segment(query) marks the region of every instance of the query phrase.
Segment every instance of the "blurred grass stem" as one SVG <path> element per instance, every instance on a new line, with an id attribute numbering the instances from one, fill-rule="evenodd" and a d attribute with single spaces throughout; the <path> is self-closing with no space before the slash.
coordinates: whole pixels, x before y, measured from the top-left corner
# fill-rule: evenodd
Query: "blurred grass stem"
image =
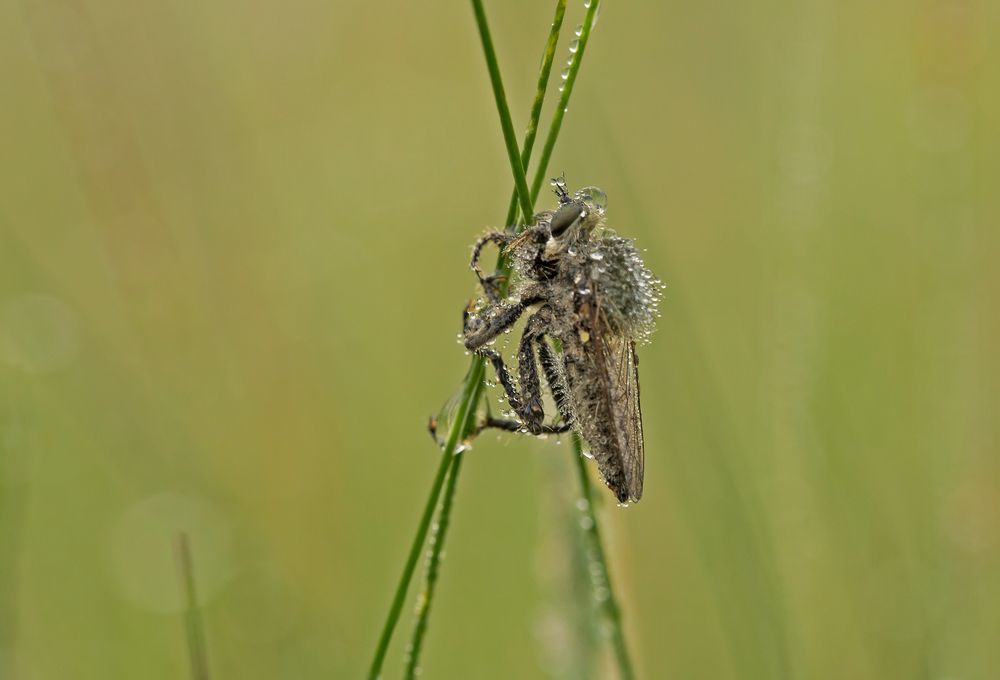
<path id="1" fill-rule="evenodd" d="M 185 613 L 184 617 L 192 680 L 209 680 L 210 676 L 208 668 L 206 642 L 196 592 L 191 553 L 188 536 L 183 532 L 179 532 L 175 538 L 175 552 L 185 603 Z"/>
<path id="2" fill-rule="evenodd" d="M 593 502 L 592 488 L 580 437 L 575 431 L 572 436 L 572 450 L 575 455 L 575 464 L 580 485 L 581 511 L 585 519 L 582 525 L 588 545 L 586 551 L 594 598 L 602 608 L 606 621 L 606 631 L 611 642 L 619 672 L 619 677 L 623 680 L 632 680 L 635 676 L 625 640 L 623 630 L 621 612 L 614 593 Z"/>

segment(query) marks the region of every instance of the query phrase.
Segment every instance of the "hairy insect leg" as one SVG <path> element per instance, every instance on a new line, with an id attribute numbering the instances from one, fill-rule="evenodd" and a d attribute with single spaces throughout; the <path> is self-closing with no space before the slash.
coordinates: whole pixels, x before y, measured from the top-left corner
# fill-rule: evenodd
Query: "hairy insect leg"
<path id="1" fill-rule="evenodd" d="M 502 250 L 512 239 L 512 235 L 504 232 L 494 231 L 481 236 L 474 245 L 470 265 L 489 300 L 495 303 L 500 300 L 499 285 L 505 278 L 501 273 L 495 273 L 486 277 L 479 266 L 479 260 L 483 248 L 490 243 L 494 243 Z"/>
<path id="2" fill-rule="evenodd" d="M 477 351 L 482 347 L 513 326 L 528 307 L 542 301 L 543 297 L 536 292 L 529 291 L 516 301 L 497 302 L 489 305 L 474 315 L 466 308 L 463 317 L 463 328 L 464 344 L 466 349 Z"/>
<path id="3" fill-rule="evenodd" d="M 539 338 L 543 338 L 545 325 L 551 319 L 548 309 L 544 307 L 529 319 L 519 344 L 518 355 L 518 374 L 520 385 L 520 390 L 515 386 L 510 373 L 501 355 L 494 350 L 480 347 L 477 351 L 492 363 L 512 409 L 520 419 L 521 423 L 518 429 L 525 428 L 536 435 L 543 432 L 544 410 L 542 400 L 541 384 L 539 376 L 535 351 L 535 345 Z"/>
<path id="4" fill-rule="evenodd" d="M 478 425 L 475 431 L 477 435 L 486 429 L 498 429 L 509 432 L 520 432 L 525 429 L 524 423 L 514 420 L 496 418 L 492 416 L 488 417 Z M 562 423 L 558 424 L 543 424 L 535 434 L 561 434 L 567 432 L 571 429 L 571 425 L 567 423 Z"/>
<path id="5" fill-rule="evenodd" d="M 541 427 L 544 414 L 541 406 L 540 387 L 536 370 L 520 374 L 523 391 L 519 392 L 501 355 L 493 349 L 481 349 L 480 353 L 492 363 L 500 383 L 511 407 L 523 423 L 518 426 L 525 427 L 534 433 Z"/>
<path id="6" fill-rule="evenodd" d="M 546 340 L 544 335 L 537 338 L 539 356 L 545 377 L 560 415 L 568 430 L 574 420 L 568 405 L 569 401 L 568 389 L 559 366 L 559 359 Z"/>

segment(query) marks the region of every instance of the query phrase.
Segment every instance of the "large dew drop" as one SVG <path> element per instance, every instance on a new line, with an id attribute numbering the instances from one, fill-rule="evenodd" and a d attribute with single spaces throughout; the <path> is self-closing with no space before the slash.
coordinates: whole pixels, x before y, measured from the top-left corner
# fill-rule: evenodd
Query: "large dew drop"
<path id="1" fill-rule="evenodd" d="M 605 212 L 607 205 L 607 197 L 605 192 L 597 186 L 587 186 L 577 191 L 574 195 L 576 199 L 584 201 L 591 210 L 601 213 Z"/>

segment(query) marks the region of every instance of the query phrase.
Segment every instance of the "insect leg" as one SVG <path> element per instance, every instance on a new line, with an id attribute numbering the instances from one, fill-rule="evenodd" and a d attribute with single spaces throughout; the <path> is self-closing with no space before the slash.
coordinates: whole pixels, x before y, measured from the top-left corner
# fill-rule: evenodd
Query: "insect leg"
<path id="1" fill-rule="evenodd" d="M 511 407 L 520 419 L 523 427 L 536 435 L 542 431 L 544 416 L 542 397 L 534 346 L 536 341 L 542 334 L 549 317 L 544 308 L 529 319 L 519 344 L 518 357 L 518 375 L 521 388 L 519 392 L 514 384 L 509 371 L 501 355 L 494 350 L 481 347 L 478 352 L 491 361 L 507 396 Z"/>
<path id="2" fill-rule="evenodd" d="M 534 434 L 559 434 L 572 430 L 573 418 L 568 406 L 568 391 L 558 368 L 559 359 L 545 340 L 545 335 L 539 332 L 533 333 L 529 327 L 522 340 L 519 356 L 520 361 L 531 361 L 531 368 L 525 370 L 524 366 L 520 367 L 521 382 L 525 387 L 522 394 L 518 394 L 511 383 L 509 372 L 499 355 L 490 358 L 497 370 L 498 375 L 512 406 L 523 422 L 515 420 L 497 418 L 489 416 L 477 427 L 476 434 L 487 428 L 494 428 L 512 432 L 520 432 L 526 429 Z M 525 353 L 532 351 L 531 342 L 537 343 L 540 361 L 547 381 L 563 422 L 556 424 L 545 424 L 541 422 L 542 413 L 540 399 L 540 391 L 533 355 Z M 537 390 L 539 401 L 539 420 L 533 423 L 530 418 L 526 418 L 525 408 L 521 404 L 522 400 L 529 400 L 529 390 Z M 529 326 L 538 325 L 530 322 L 542 319 L 543 309 L 529 321 Z M 534 387 L 528 387 L 533 383 L 530 379 L 525 381 L 526 373 L 534 376 Z"/>
<path id="3" fill-rule="evenodd" d="M 497 418 L 490 416 L 480 423 L 476 429 L 475 433 L 479 434 L 482 430 L 490 428 L 498 429 L 510 432 L 520 432 L 525 429 L 524 423 L 514 420 Z M 561 423 L 557 425 L 549 424 L 543 424 L 539 429 L 538 434 L 561 434 L 570 430 L 572 426 L 567 423 Z"/>
<path id="4" fill-rule="evenodd" d="M 504 277 L 499 274 L 485 276 L 479 266 L 479 260 L 483 247 L 492 242 L 502 249 L 511 241 L 512 235 L 503 232 L 493 231 L 481 236 L 474 245 L 470 265 L 489 300 L 494 303 L 499 300 L 498 282 Z"/>
<path id="5" fill-rule="evenodd" d="M 498 302 L 490 305 L 473 316 L 466 311 L 463 322 L 463 331 L 465 347 L 470 350 L 477 351 L 500 334 L 513 326 L 527 308 L 543 300 L 540 294 L 529 293 L 523 296 L 515 302 Z"/>
<path id="6" fill-rule="evenodd" d="M 533 433 L 537 434 L 543 423 L 544 413 L 542 402 L 541 387 L 534 350 L 534 342 L 540 333 L 538 327 L 543 322 L 542 312 L 538 312 L 530 318 L 520 341 L 518 353 L 518 372 L 522 390 L 521 410 L 515 409 L 527 428 Z"/>
<path id="7" fill-rule="evenodd" d="M 524 388 L 519 392 L 501 355 L 493 349 L 482 349 L 478 352 L 488 359 L 493 365 L 501 385 L 506 393 L 510 406 L 523 422 L 518 424 L 518 429 L 526 428 L 533 433 L 537 433 L 542 424 L 544 413 L 541 406 L 540 391 L 537 373 L 533 366 L 528 372 L 520 374 L 520 380 Z M 526 342 L 522 339 L 522 345 L 526 344 L 530 347 L 530 339 Z"/>
<path id="8" fill-rule="evenodd" d="M 568 390 L 563 377 L 559 369 L 559 359 L 546 341 L 544 336 L 539 336 L 537 340 L 539 355 L 545 377 L 560 415 L 567 428 L 571 426 L 573 419 L 572 413 L 569 408 L 569 399 Z"/>

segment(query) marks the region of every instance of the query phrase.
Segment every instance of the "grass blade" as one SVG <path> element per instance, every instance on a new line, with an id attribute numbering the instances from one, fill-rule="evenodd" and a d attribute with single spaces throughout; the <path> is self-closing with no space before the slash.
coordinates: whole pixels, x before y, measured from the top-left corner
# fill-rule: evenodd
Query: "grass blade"
<path id="1" fill-rule="evenodd" d="M 429 495 L 388 615 L 382 631 L 368 675 L 369 680 L 377 680 L 380 676 L 388 646 L 399 618 L 408 588 L 431 522 L 447 473 L 451 466 L 458 443 L 464 434 L 465 425 L 470 412 L 478 401 L 483 390 L 484 360 L 480 357 L 475 357 L 466 376 L 456 418 L 453 421 Z"/>
<path id="2" fill-rule="evenodd" d="M 485 363 L 483 358 L 476 356 L 473 360 L 464 382 L 458 409 L 443 450 L 441 460 L 429 494 L 421 520 L 376 649 L 368 678 L 374 680 L 380 678 L 386 652 L 401 611 L 407 590 L 449 470 L 455 467 L 446 499 L 448 511 L 441 519 L 449 518 L 459 468 L 453 459 L 458 442 L 468 434 L 467 421 L 475 415 L 475 407 L 482 395 Z M 528 221 L 534 212 L 533 206 L 555 144 L 581 62 L 583 52 L 598 10 L 598 0 L 592 0 L 579 36 L 578 47 L 572 58 L 557 110 L 548 134 L 536 176 L 537 187 L 529 193 L 523 163 L 517 144 L 504 89 L 484 9 L 481 0 L 471 0 L 484 51 L 515 186 L 515 194 L 522 213 Z M 614 608 L 617 634 L 616 655 L 623 678 L 631 678 L 632 674 L 620 625 L 620 613 L 615 603 Z M 591 523 L 597 542 L 600 564 L 604 564 L 596 518 L 590 508 Z M 555 43 L 550 34 L 550 43 L 543 58 L 543 69 L 551 70 L 550 53 L 554 55 Z M 566 4 L 561 1 L 557 5 L 557 17 L 553 24 L 553 32 L 558 33 Z M 591 496 L 585 467 L 581 467 L 581 483 L 585 499 Z M 532 111 L 535 131 L 542 104 L 537 95 Z M 501 254 L 498 260 L 498 270 L 509 272 L 509 264 Z M 507 224 L 512 224 L 516 215 L 513 207 L 508 214 Z M 411 649 L 411 659 L 415 659 L 419 651 L 419 647 Z M 608 582 L 607 590 L 611 603 L 615 602 Z M 531 147 L 526 135 L 525 149 L 530 153 Z M 528 133 L 534 134 L 530 123 Z"/>
<path id="3" fill-rule="evenodd" d="M 418 599 L 417 610 L 417 619 L 407 651 L 404 677 L 408 680 L 414 680 L 418 673 L 420 652 L 425 635 L 439 571 L 442 552 L 450 520 L 451 509 L 455 493 L 458 476 L 464 456 L 460 454 L 454 457 L 438 520 L 431 538 L 432 546 L 427 563 L 427 574 L 424 588 Z M 474 423 L 474 411 L 470 416 L 469 424 Z"/>
<path id="4" fill-rule="evenodd" d="M 504 139 L 522 212 L 528 220 L 533 213 L 532 201 L 529 197 L 524 167 L 520 155 L 493 44 L 483 6 L 481 0 L 471 0 L 481 40 L 499 115 Z"/>
<path id="5" fill-rule="evenodd" d="M 462 460 L 462 456 L 455 456 L 452 464 L 438 517 L 433 546 L 427 565 L 427 574 L 425 584 L 417 605 L 417 618 L 407 651 L 405 678 L 412 678 L 416 676 L 422 644 L 425 636 L 440 565 L 441 552 L 445 540 Z M 526 164 L 534 141 L 548 83 L 555 51 L 565 12 L 566 0 L 558 0 L 542 59 L 536 91 L 523 144 L 522 164 Z M 516 186 L 513 190 L 505 224 L 513 224 L 517 214 L 519 193 Z M 466 436 L 473 430 L 475 423 L 475 409 L 471 409 L 462 437 Z M 504 269 L 505 263 L 502 254 L 498 260 L 497 269 Z M 524 216 L 525 221 L 530 220 L 530 213 Z M 502 288 L 505 293 L 506 282 Z"/>
<path id="6" fill-rule="evenodd" d="M 180 531 L 175 538 L 175 553 L 185 601 L 185 625 L 190 662 L 192 680 L 209 680 L 210 676 L 208 668 L 207 653 L 203 627 L 196 593 L 190 546 L 187 534 Z"/>
<path id="7" fill-rule="evenodd" d="M 535 96 L 532 106 L 521 152 L 521 161 L 526 170 L 529 163 L 535 140 L 542 107 L 547 89 L 559 35 L 565 14 L 566 0 L 558 0 L 545 49 L 543 54 Z M 511 196 L 505 225 L 513 225 L 516 219 L 518 204 L 518 193 L 516 185 Z M 523 218 L 524 223 L 531 221 L 532 215 L 524 213 Z M 533 210 L 535 199 L 531 199 L 531 206 Z"/>
<path id="8" fill-rule="evenodd" d="M 606 620 L 607 632 L 612 644 L 620 678 L 624 680 L 633 680 L 634 673 L 623 632 L 621 611 L 614 593 L 593 502 L 592 489 L 580 437 L 575 431 L 572 437 L 572 450 L 575 455 L 575 464 L 578 474 L 581 501 L 580 508 L 586 519 L 581 523 L 588 541 L 587 556 L 591 578 L 593 595 L 601 607 Z"/>
<path id="9" fill-rule="evenodd" d="M 578 30 L 577 43 L 577 49 L 571 55 L 559 102 L 555 110 L 533 181 L 531 189 L 531 199 L 532 205 L 537 198 L 546 174 L 549 161 L 561 128 L 576 79 L 580 69 L 587 44 L 600 8 L 600 0 L 589 0 L 589 6 L 583 23 Z"/>

